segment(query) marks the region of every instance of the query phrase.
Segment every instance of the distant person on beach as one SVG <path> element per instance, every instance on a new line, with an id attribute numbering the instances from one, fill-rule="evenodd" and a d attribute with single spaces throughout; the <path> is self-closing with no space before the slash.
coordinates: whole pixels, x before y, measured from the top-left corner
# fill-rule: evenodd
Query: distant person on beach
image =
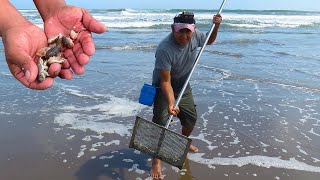
<path id="1" fill-rule="evenodd" d="M 205 43 L 207 36 L 196 28 L 195 23 L 194 14 L 190 12 L 182 12 L 175 17 L 172 26 L 172 31 L 158 46 L 155 55 L 155 65 L 153 73 L 153 85 L 161 88 L 157 88 L 153 112 L 153 122 L 163 126 L 165 126 L 170 114 L 171 115 L 177 116 L 180 120 L 182 127 L 182 134 L 188 137 L 192 132 L 197 120 L 196 106 L 193 99 L 192 90 L 189 83 L 183 95 L 178 108 L 174 108 L 175 104 L 175 100 L 179 94 L 187 78 L 191 71 L 196 59 L 197 52 L 197 48 L 202 46 Z M 161 165 L 161 160 L 153 157 L 152 168 L 150 173 L 152 178 L 157 179 L 163 179 Z M 215 26 L 207 44 L 211 44 L 215 41 L 222 18 L 220 14 L 218 14 L 213 17 L 213 22 Z M 198 152 L 198 148 L 193 145 L 190 145 L 190 152 Z"/>
<path id="2" fill-rule="evenodd" d="M 95 49 L 94 42 L 90 32 L 98 33 L 102 33 L 106 31 L 105 25 L 99 22 L 92 17 L 89 12 L 82 8 L 66 5 L 65 0 L 46 1 L 42 0 L 33 0 L 44 22 L 44 31 L 24 18 L 20 12 L 7 0 L 0 0 L 0 34 L 4 45 L 6 60 L 10 70 L 14 77 L 24 85 L 30 89 L 43 90 L 52 86 L 54 78 L 58 76 L 64 79 L 73 79 L 73 73 L 79 75 L 84 73 L 84 65 L 88 63 L 90 56 L 94 55 Z M 49 38 L 58 34 L 69 34 L 72 30 L 79 33 L 72 49 L 67 49 L 63 51 L 63 55 L 67 60 L 61 64 L 55 63 L 49 67 L 48 72 L 50 76 L 41 82 L 37 81 L 38 69 L 36 64 L 37 60 L 36 52 L 40 49 L 47 46 L 48 37 Z"/>

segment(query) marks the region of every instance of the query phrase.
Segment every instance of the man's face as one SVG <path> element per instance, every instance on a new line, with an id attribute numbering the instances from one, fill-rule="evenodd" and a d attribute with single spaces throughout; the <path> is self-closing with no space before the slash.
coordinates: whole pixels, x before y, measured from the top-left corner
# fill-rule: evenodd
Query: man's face
<path id="1" fill-rule="evenodd" d="M 174 35 L 175 39 L 180 45 L 185 46 L 188 44 L 192 37 L 193 33 L 190 29 L 189 29 L 186 28 L 182 29 L 177 32 L 174 31 Z"/>

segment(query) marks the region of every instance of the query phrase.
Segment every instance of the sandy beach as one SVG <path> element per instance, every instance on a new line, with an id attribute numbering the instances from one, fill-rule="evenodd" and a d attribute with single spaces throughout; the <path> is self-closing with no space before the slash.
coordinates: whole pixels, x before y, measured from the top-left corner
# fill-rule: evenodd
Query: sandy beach
<path id="1" fill-rule="evenodd" d="M 163 175 L 169 180 L 318 180 L 320 172 L 320 131 L 319 40 L 318 42 L 320 17 L 319 12 L 229 10 L 223 13 L 224 20 L 215 44 L 206 48 L 191 80 L 198 113 L 198 120 L 191 138 L 200 151 L 196 153 L 189 153 L 184 168 L 180 170 L 167 164 L 163 163 Z M 177 10 L 156 10 L 117 9 L 113 10 L 91 10 L 92 15 L 109 27 L 109 32 L 99 35 L 93 34 L 97 50 L 82 75 L 76 76 L 69 81 L 56 78 L 53 87 L 44 91 L 37 91 L 28 89 L 15 80 L 8 69 L 4 57 L 4 47 L 0 46 L 0 180 L 141 180 L 150 179 L 151 157 L 128 147 L 136 115 L 151 120 L 152 116 L 152 108 L 138 104 L 140 90 L 144 83 L 150 83 L 154 64 L 154 54 L 159 41 L 170 33 L 170 24 Z M 212 11 L 195 10 L 198 29 L 206 33 L 212 16 Z M 21 10 L 22 14 L 42 28 L 41 17 L 33 10 Z M 181 125 L 177 122 L 170 129 L 180 133 Z"/>
<path id="2" fill-rule="evenodd" d="M 77 180 L 108 180 L 121 179 L 125 180 L 134 179 L 150 179 L 148 175 L 151 165 L 150 157 L 130 149 L 126 145 L 130 139 L 119 136 L 106 136 L 100 140 L 96 139 L 86 143 L 81 139 L 76 138 L 72 139 L 70 135 L 72 134 L 76 137 L 85 136 L 85 132 L 74 131 L 70 130 L 66 131 L 62 130 L 57 132 L 45 119 L 39 120 L 33 115 L 9 116 L 7 121 L 1 119 L 0 136 L 1 149 L 0 152 L 0 178 L 4 180 L 19 180 L 23 179 L 34 180 L 39 180 L 43 179 L 52 180 L 60 179 Z M 201 180 L 206 179 L 210 180 L 212 179 L 227 180 L 231 179 L 246 180 L 254 180 L 258 179 L 267 180 L 273 179 L 292 180 L 299 180 L 303 179 L 314 180 L 318 179 L 319 172 L 309 172 L 270 167 L 270 168 L 259 167 L 252 165 L 246 165 L 239 167 L 235 165 L 231 166 L 215 165 L 210 166 L 187 160 L 184 167 L 181 171 L 167 164 L 164 164 L 164 171 L 165 179 L 173 179 L 186 180 L 197 179 Z M 79 146 L 83 149 L 87 148 L 87 153 L 81 156 Z M 200 149 L 206 149 L 200 142 L 194 141 Z M 119 146 L 117 142 L 122 142 Z"/>

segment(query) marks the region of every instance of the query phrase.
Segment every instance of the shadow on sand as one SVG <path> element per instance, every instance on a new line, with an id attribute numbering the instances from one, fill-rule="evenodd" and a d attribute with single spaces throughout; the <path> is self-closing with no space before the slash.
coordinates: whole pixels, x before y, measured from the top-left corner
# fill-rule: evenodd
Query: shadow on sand
<path id="1" fill-rule="evenodd" d="M 98 156 L 94 159 L 88 161 L 78 170 L 76 174 L 77 180 L 97 180 L 102 178 L 109 179 L 128 179 L 128 172 L 135 172 L 137 176 L 141 176 L 148 177 L 150 170 L 150 166 L 147 165 L 148 159 L 151 157 L 142 153 L 138 154 L 132 149 L 123 149 L 121 150 L 107 152 Z"/>
<path id="2" fill-rule="evenodd" d="M 120 150 L 107 152 L 98 156 L 94 159 L 88 161 L 79 169 L 75 175 L 77 178 L 77 180 L 87 180 L 116 179 L 122 180 L 129 179 L 135 179 L 139 177 L 143 179 L 150 179 L 151 162 L 147 161 L 152 157 L 142 153 L 138 153 L 133 149 L 124 149 Z M 177 172 L 174 171 L 168 172 L 172 167 L 171 165 L 164 163 L 162 164 L 167 167 L 164 169 L 166 169 L 163 173 L 168 175 L 164 178 L 169 179 L 173 178 L 179 180 L 190 180 L 194 179 L 190 169 L 189 161 L 190 160 L 186 159 L 183 169 L 181 171 Z"/>

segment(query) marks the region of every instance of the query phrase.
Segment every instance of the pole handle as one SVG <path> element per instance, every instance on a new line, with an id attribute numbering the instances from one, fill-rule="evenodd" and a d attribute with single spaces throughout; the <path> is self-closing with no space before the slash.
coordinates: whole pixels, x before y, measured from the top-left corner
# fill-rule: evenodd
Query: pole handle
<path id="1" fill-rule="evenodd" d="M 181 100 L 182 96 L 183 95 L 186 88 L 189 82 L 197 64 L 200 59 L 201 56 L 204 50 L 214 29 L 215 25 L 216 24 L 213 24 L 208 34 L 204 44 L 201 48 L 197 56 L 196 60 L 190 73 L 186 81 L 185 82 L 183 87 L 181 91 L 180 92 L 175 104 L 175 108 L 177 108 Z M 217 14 L 221 14 L 222 11 L 225 4 L 227 0 L 223 0 L 223 1 L 219 9 Z M 165 128 L 168 128 L 173 118 L 173 115 L 170 115 L 165 126 Z"/>

